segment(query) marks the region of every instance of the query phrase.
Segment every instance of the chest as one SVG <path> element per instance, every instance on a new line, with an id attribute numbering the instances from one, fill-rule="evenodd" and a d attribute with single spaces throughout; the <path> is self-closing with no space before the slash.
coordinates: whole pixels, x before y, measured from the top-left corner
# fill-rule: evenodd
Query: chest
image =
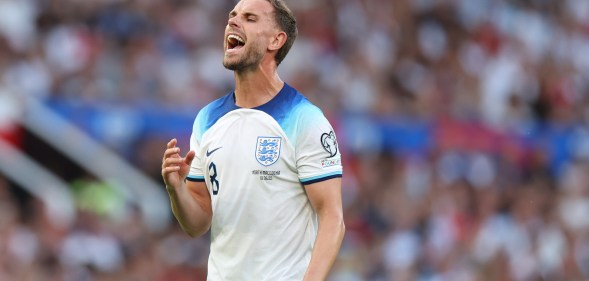
<path id="1" fill-rule="evenodd" d="M 253 189 L 266 185 L 273 185 L 286 181 L 297 181 L 295 153 L 294 147 L 278 123 L 272 119 L 262 115 L 234 113 L 226 116 L 220 120 L 202 136 L 199 152 L 202 167 L 206 181 L 212 195 L 218 195 L 221 188 L 234 190 L 248 188 Z"/>

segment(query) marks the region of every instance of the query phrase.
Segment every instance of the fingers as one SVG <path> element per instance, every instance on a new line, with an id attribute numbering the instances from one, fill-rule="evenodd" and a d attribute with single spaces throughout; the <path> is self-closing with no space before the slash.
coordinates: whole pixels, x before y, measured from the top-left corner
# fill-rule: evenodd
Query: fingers
<path id="1" fill-rule="evenodd" d="M 164 180 L 166 179 L 166 175 L 170 174 L 171 173 L 180 171 L 180 167 L 179 163 L 181 162 L 181 158 L 169 157 L 171 158 L 166 158 L 163 160 L 162 167 L 162 176 L 164 176 Z"/>
<path id="2" fill-rule="evenodd" d="M 179 154 L 180 152 L 180 148 L 176 147 L 177 143 L 177 139 L 175 138 L 173 138 L 167 143 L 166 148 L 167 148 L 164 153 L 164 160 L 167 158 L 172 156 L 180 158 L 179 157 L 181 156 L 177 155 L 173 155 L 175 154 Z"/>
<path id="3" fill-rule="evenodd" d="M 178 155 L 179 149 L 177 148 L 170 148 L 166 150 L 164 158 L 162 162 L 162 177 L 163 175 L 165 182 L 167 177 L 167 176 L 171 174 L 172 173 L 176 173 L 180 171 L 180 165 L 182 158 Z"/>
<path id="4" fill-rule="evenodd" d="M 180 170 L 180 166 L 169 166 L 162 169 L 162 175 L 166 175 L 174 172 L 178 172 Z"/>
<path id="5" fill-rule="evenodd" d="M 162 167 L 164 168 L 169 166 L 173 166 L 181 164 L 183 162 L 183 158 L 175 157 L 168 157 L 170 158 L 166 158 L 163 160 L 163 164 Z"/>
<path id="6" fill-rule="evenodd" d="M 171 139 L 167 144 L 167 148 L 164 153 L 162 161 L 162 173 L 168 167 L 182 166 L 182 164 L 186 164 L 186 165 L 190 166 L 192 162 L 195 157 L 195 151 L 189 151 L 183 159 L 180 155 L 180 148 L 175 146 L 177 143 L 177 139 Z M 170 171 L 176 171 L 176 169 L 170 169 Z"/>
<path id="7" fill-rule="evenodd" d="M 165 164 L 179 164 L 183 162 L 184 162 L 189 165 L 190 165 L 193 160 L 195 156 L 195 151 L 189 151 L 184 158 L 180 158 L 180 148 L 175 146 L 177 144 L 177 140 L 175 139 L 171 139 L 167 144 L 167 148 L 164 152 L 163 159 L 162 161 L 165 167 Z"/>
<path id="8" fill-rule="evenodd" d="M 167 148 L 173 148 L 175 147 L 177 143 L 177 139 L 174 138 L 167 143 Z"/>
<path id="9" fill-rule="evenodd" d="M 177 139 L 172 139 L 167 143 L 165 152 L 164 153 L 162 161 L 162 175 L 166 186 L 177 186 L 181 185 L 181 180 L 186 177 L 190 168 L 191 164 L 195 157 L 195 151 L 189 151 L 184 158 L 180 156 L 180 148 L 175 146 L 177 145 Z"/>
<path id="10" fill-rule="evenodd" d="M 191 165 L 192 162 L 195 157 L 195 151 L 191 150 L 192 151 L 189 151 L 186 155 L 184 159 L 184 163 L 188 164 L 186 165 Z"/>
<path id="11" fill-rule="evenodd" d="M 180 152 L 180 148 L 176 147 L 172 147 L 165 150 L 163 159 L 164 159 L 165 162 L 165 159 L 172 157 L 180 158 L 179 154 Z"/>
<path id="12" fill-rule="evenodd" d="M 174 172 L 178 171 L 180 169 L 179 164 L 181 161 L 180 155 L 179 157 L 180 148 L 176 147 L 177 141 L 175 138 L 168 142 L 166 146 L 167 148 L 164 153 L 162 161 L 162 175 L 165 175 Z"/>

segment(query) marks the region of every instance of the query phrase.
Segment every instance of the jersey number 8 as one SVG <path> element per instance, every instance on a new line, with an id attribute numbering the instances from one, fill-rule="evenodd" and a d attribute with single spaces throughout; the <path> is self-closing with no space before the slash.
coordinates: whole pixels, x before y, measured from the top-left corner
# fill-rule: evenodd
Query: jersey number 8
<path id="1" fill-rule="evenodd" d="M 212 162 L 211 162 L 208 168 L 209 168 L 209 179 L 211 184 L 212 192 L 213 190 L 213 195 L 217 195 L 219 190 L 219 183 L 217 179 L 217 172 L 216 165 Z"/>

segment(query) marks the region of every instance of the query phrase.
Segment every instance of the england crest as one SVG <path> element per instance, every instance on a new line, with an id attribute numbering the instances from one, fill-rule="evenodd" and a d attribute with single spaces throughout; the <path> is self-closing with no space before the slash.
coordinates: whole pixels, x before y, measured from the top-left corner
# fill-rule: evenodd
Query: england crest
<path id="1" fill-rule="evenodd" d="M 255 154 L 257 161 L 264 166 L 269 166 L 273 164 L 278 160 L 280 155 L 281 141 L 281 137 L 258 137 L 257 142 Z"/>

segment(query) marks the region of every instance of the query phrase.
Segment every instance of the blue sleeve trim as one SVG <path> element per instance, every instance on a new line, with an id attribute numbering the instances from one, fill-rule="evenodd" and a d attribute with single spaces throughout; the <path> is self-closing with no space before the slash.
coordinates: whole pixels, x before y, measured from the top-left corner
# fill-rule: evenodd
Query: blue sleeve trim
<path id="1" fill-rule="evenodd" d="M 186 180 L 193 182 L 204 182 L 205 180 L 204 181 L 204 176 L 187 176 Z"/>
<path id="2" fill-rule="evenodd" d="M 340 178 L 343 176 L 341 171 L 337 171 L 339 172 L 336 172 L 324 175 L 313 177 L 305 179 L 301 179 L 300 182 L 305 185 L 311 184 L 327 180 L 335 178 Z"/>

